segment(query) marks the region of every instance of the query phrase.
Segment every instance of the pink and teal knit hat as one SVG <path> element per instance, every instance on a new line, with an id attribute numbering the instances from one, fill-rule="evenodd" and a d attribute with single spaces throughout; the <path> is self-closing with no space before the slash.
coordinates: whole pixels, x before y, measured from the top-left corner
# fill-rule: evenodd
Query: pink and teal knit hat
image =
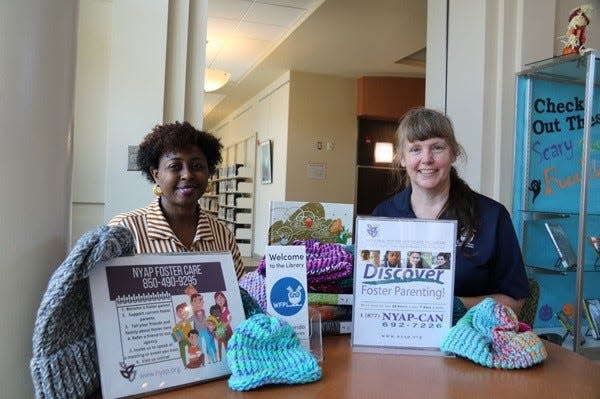
<path id="1" fill-rule="evenodd" d="M 313 382 L 319 380 L 322 374 L 321 368 L 310 352 L 301 345 L 300 341 L 293 328 L 286 322 L 259 312 L 236 327 L 227 346 L 227 363 L 232 373 L 228 381 L 229 388 L 238 391 L 245 391 L 269 384 L 299 384 Z"/>
<path id="2" fill-rule="evenodd" d="M 485 300 L 468 310 L 466 314 L 451 328 L 441 344 L 441 351 L 451 353 L 467 358 L 476 363 L 491 368 L 514 369 L 530 367 L 541 362 L 547 358 L 547 352 L 540 338 L 532 331 L 523 331 L 516 315 L 510 307 L 497 302 L 492 298 L 486 298 Z"/>

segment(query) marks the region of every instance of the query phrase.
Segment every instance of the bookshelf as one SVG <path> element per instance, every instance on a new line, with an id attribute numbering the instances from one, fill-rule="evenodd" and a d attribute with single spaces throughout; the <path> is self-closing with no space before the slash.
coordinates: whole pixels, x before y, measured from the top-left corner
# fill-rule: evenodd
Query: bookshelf
<path id="1" fill-rule="evenodd" d="M 248 258 L 252 256 L 252 247 L 254 208 L 254 186 L 256 143 L 256 135 L 254 134 L 244 139 L 225 147 L 223 155 L 223 162 L 211 180 L 211 189 L 200 200 L 200 205 L 203 210 L 211 214 L 226 226 L 234 235 L 242 256 Z"/>

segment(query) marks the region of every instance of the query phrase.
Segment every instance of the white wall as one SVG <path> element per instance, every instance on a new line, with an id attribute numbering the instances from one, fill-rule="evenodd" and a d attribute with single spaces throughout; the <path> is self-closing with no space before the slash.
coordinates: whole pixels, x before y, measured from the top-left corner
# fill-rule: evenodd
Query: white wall
<path id="1" fill-rule="evenodd" d="M 165 87 L 165 60 L 167 37 L 168 2 L 136 0 L 114 2 L 111 45 L 110 76 L 108 99 L 108 119 L 106 177 L 105 204 L 104 218 L 107 220 L 119 213 L 143 206 L 152 200 L 151 185 L 141 175 L 139 171 L 127 171 L 127 149 L 129 145 L 137 145 L 146 134 L 157 124 L 162 122 Z"/>
<path id="2" fill-rule="evenodd" d="M 0 398 L 29 398 L 34 396 L 28 365 L 32 354 L 32 331 L 41 296 L 45 291 L 49 276 L 64 257 L 68 246 L 72 131 L 77 11 L 77 1 L 73 0 L 0 1 L 0 111 L 0 158 L 3 166 L 0 172 L 0 186 L 4 189 L 0 211 L 0 313 L 4 322 L 0 331 Z"/>
<path id="3" fill-rule="evenodd" d="M 355 79 L 292 71 L 290 81 L 290 94 L 288 140 L 286 200 L 293 201 L 312 201 L 353 203 L 355 198 L 356 150 L 358 132 L 356 114 L 357 92 L 357 83 Z M 322 180 L 307 177 L 307 168 L 309 164 L 323 165 L 326 174 Z M 322 142 L 322 149 L 317 149 L 317 142 Z"/>
<path id="4" fill-rule="evenodd" d="M 260 171 L 255 167 L 254 188 L 254 217 L 252 249 L 253 254 L 263 255 L 268 241 L 269 213 L 269 202 L 285 200 L 288 142 L 289 86 L 290 74 L 288 71 L 265 88 L 223 121 L 216 126 L 214 133 L 220 137 L 225 147 L 256 133 L 257 144 L 265 140 L 272 140 L 273 174 L 273 184 L 260 184 Z"/>
<path id="5" fill-rule="evenodd" d="M 78 29 L 75 104 L 73 151 L 72 218 L 73 222 L 71 240 L 73 244 L 83 233 L 104 222 L 105 169 L 106 165 L 106 142 L 108 119 L 108 95 L 110 44 L 112 25 L 112 2 L 93 0 L 80 0 Z"/>
<path id="6" fill-rule="evenodd" d="M 425 106 L 445 112 L 446 108 L 446 77 L 447 39 L 446 35 L 447 21 L 447 0 L 428 0 L 427 9 L 427 24 L 426 61 L 425 100 Z"/>
<path id="7" fill-rule="evenodd" d="M 255 221 L 253 249 L 255 254 L 264 255 L 265 247 L 268 243 L 268 234 L 270 211 L 269 207 L 270 201 L 277 201 L 286 200 L 285 193 L 288 185 L 287 176 L 288 163 L 287 156 L 289 149 L 288 130 L 290 86 L 288 81 L 284 84 L 277 81 L 261 93 L 258 109 L 261 115 L 257 141 L 272 140 L 272 184 L 261 184 L 258 169 L 255 176 L 256 186 L 255 192 L 256 198 L 255 204 L 257 208 Z M 284 79 L 289 79 L 289 75 L 285 75 Z M 270 93 L 265 97 L 265 91 Z"/>

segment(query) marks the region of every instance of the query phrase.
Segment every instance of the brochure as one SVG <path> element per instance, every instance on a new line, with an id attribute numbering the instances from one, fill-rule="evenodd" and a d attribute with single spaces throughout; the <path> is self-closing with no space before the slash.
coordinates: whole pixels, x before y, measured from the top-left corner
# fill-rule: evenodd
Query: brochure
<path id="1" fill-rule="evenodd" d="M 306 246 L 265 246 L 266 274 L 265 280 L 267 303 L 267 313 L 285 321 L 293 327 L 301 343 L 306 349 L 310 349 L 309 323 L 307 293 Z"/>

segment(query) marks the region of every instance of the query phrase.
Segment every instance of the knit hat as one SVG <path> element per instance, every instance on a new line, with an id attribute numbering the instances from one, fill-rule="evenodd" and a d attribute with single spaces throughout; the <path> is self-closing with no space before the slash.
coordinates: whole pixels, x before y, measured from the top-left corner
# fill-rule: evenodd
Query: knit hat
<path id="1" fill-rule="evenodd" d="M 266 287 L 265 281 L 265 277 L 255 270 L 244 274 L 239 281 L 239 286 L 247 291 L 247 292 L 258 304 L 263 312 L 266 312 L 267 308 Z"/>
<path id="2" fill-rule="evenodd" d="M 293 328 L 285 322 L 277 318 L 260 313 L 249 318 L 236 327 L 227 346 L 227 362 L 232 373 L 228 381 L 229 387 L 234 390 L 241 391 L 250 390 L 266 384 L 298 384 L 312 382 L 320 379 L 322 374 L 321 369 L 316 360 L 301 344 Z"/>
<path id="3" fill-rule="evenodd" d="M 99 387 L 99 377 L 97 356 L 87 277 L 92 269 L 98 262 L 133 253 L 134 248 L 132 235 L 128 229 L 118 226 L 111 227 L 102 226 L 81 236 L 64 261 L 52 275 L 38 311 L 33 334 L 33 357 L 30 363 L 30 369 L 35 391 L 35 398 L 84 398 Z"/>
<path id="4" fill-rule="evenodd" d="M 441 350 L 467 358 L 476 363 L 488 367 L 508 369 L 525 368 L 532 366 L 545 360 L 547 356 L 546 350 L 540 338 L 531 331 L 523 331 L 515 313 L 510 307 L 497 302 L 492 298 L 487 298 L 470 309 L 466 313 L 448 333 L 441 344 Z"/>
<path id="5" fill-rule="evenodd" d="M 306 249 L 307 281 L 308 290 L 313 292 L 322 291 L 324 286 L 336 287 L 341 279 L 352 277 L 353 273 L 353 253 L 354 247 L 335 243 L 321 242 L 315 239 L 307 240 L 295 240 L 289 245 L 304 245 Z M 266 273 L 266 258 L 263 256 L 257 267 L 256 271 L 264 277 Z M 313 289 L 313 286 L 318 286 L 318 289 Z M 351 292 L 352 285 L 348 288 Z M 328 289 L 324 292 L 330 292 Z"/>

